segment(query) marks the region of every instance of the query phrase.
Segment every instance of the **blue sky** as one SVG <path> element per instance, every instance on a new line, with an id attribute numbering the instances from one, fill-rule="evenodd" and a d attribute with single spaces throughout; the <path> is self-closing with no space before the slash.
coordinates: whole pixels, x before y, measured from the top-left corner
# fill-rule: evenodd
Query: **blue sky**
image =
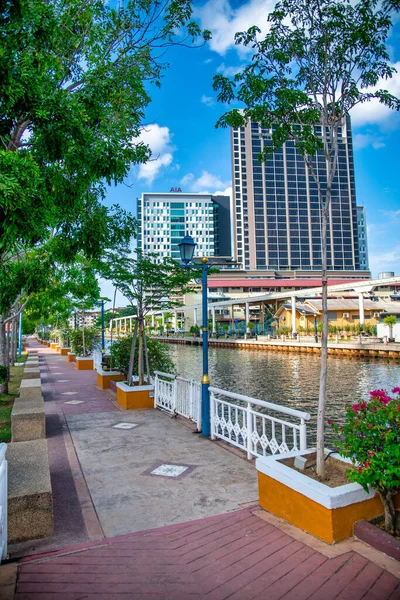
<path id="1" fill-rule="evenodd" d="M 234 46 L 234 34 L 254 24 L 265 28 L 267 14 L 275 4 L 270 0 L 251 0 L 247 2 L 220 0 L 210 0 L 204 4 L 194 3 L 196 15 L 202 27 L 212 30 L 213 38 L 205 47 L 196 49 L 172 48 L 166 57 L 170 65 L 163 80 L 161 89 L 151 88 L 152 102 L 146 113 L 146 124 L 142 137 L 150 146 L 156 159 L 144 166 L 132 168 L 125 184 L 108 190 L 107 204 L 117 203 L 135 213 L 135 199 L 147 191 L 167 192 L 172 187 L 181 187 L 183 191 L 226 192 L 231 186 L 231 171 L 229 131 L 215 129 L 215 124 L 225 107 L 217 103 L 212 87 L 213 76 L 220 72 L 230 75 L 249 61 L 249 55 Z M 367 214 L 370 267 L 374 277 L 381 271 L 393 270 L 400 275 L 400 171 L 399 150 L 400 116 L 375 103 L 358 107 L 352 115 L 355 159 L 357 202 L 365 206 Z M 399 73 L 383 87 L 400 97 L 400 23 L 393 30 L 389 42 L 391 58 Z"/>

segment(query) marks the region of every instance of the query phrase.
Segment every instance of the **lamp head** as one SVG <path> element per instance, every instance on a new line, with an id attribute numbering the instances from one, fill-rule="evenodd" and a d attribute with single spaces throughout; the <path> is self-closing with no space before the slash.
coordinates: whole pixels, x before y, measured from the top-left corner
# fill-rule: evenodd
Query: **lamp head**
<path id="1" fill-rule="evenodd" d="M 186 234 L 185 236 L 178 245 L 180 252 L 182 262 L 186 265 L 192 261 L 194 253 L 195 247 L 198 245 L 194 241 L 192 237 Z"/>

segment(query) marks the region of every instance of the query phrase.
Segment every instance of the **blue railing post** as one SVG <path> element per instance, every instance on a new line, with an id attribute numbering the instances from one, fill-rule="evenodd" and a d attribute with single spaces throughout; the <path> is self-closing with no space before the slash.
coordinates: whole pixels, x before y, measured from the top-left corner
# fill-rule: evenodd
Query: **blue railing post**
<path id="1" fill-rule="evenodd" d="M 207 258 L 202 258 L 202 330 L 203 352 L 203 365 L 202 388 L 202 437 L 210 437 L 211 433 L 210 420 L 210 408 L 209 389 L 210 381 L 208 373 L 208 308 L 207 279 L 208 273 Z"/>
<path id="2" fill-rule="evenodd" d="M 104 300 L 102 300 L 101 309 L 101 327 L 102 331 L 101 336 L 102 350 L 102 354 L 106 353 L 105 352 L 105 324 L 104 305 Z"/>

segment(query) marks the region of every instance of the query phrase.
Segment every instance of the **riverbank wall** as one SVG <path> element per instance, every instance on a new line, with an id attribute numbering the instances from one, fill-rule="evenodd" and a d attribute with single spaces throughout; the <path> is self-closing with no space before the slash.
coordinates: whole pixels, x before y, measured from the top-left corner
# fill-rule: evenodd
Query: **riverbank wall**
<path id="1" fill-rule="evenodd" d="M 265 351 L 292 352 L 316 354 L 320 354 L 321 348 L 319 343 L 311 342 L 305 342 L 293 340 L 284 341 L 276 340 L 256 340 L 209 338 L 209 347 L 232 348 L 242 350 Z M 392 360 L 400 360 L 400 344 L 372 344 L 352 342 L 328 342 L 328 354 L 343 358 L 352 358 Z M 157 340 L 164 343 L 194 345 L 202 345 L 202 338 L 175 337 L 169 336 L 167 337 L 156 337 Z"/>

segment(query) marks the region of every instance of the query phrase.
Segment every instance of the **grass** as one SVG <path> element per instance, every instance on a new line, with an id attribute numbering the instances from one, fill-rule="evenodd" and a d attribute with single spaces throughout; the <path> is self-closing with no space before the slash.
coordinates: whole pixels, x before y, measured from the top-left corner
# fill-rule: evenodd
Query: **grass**
<path id="1" fill-rule="evenodd" d="M 23 365 L 27 357 L 26 355 L 19 359 L 16 366 L 10 368 L 10 373 L 9 390 L 8 394 L 0 394 L 0 442 L 9 442 L 11 438 L 11 413 L 14 401 L 18 394 L 19 388 L 23 375 Z"/>

